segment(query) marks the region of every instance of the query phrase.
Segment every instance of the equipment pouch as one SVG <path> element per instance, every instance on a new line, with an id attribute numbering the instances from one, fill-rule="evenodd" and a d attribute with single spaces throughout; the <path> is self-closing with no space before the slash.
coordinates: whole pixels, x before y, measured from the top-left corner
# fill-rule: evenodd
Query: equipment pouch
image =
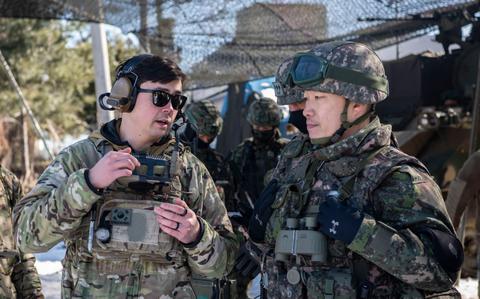
<path id="1" fill-rule="evenodd" d="M 194 292 L 197 299 L 213 299 L 220 298 L 219 283 L 218 279 L 212 279 L 201 276 L 196 274 L 192 274 L 191 283 Z"/>
<path id="2" fill-rule="evenodd" d="M 356 298 L 356 292 L 352 282 L 352 272 L 348 269 L 329 269 L 325 271 L 317 271 L 311 272 L 307 280 L 307 292 L 308 298 L 334 299 L 343 299 Z"/>
<path id="3" fill-rule="evenodd" d="M 136 200 L 112 199 L 104 202 L 98 209 L 95 227 L 95 236 L 93 248 L 93 254 L 109 256 L 116 253 L 120 253 L 140 255 L 147 255 L 155 259 L 155 255 L 159 258 L 163 259 L 175 248 L 177 244 L 175 239 L 167 234 L 160 231 L 160 227 L 153 209 L 161 203 L 156 201 L 146 200 Z"/>

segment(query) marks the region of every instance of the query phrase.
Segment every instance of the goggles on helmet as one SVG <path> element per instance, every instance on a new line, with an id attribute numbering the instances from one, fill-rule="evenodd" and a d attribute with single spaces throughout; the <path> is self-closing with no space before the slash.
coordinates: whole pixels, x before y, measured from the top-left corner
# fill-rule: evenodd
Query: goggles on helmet
<path id="1" fill-rule="evenodd" d="M 156 89 L 147 89 L 139 88 L 138 91 L 140 93 L 151 93 L 152 95 L 152 100 L 154 105 L 160 107 L 162 107 L 171 102 L 172 108 L 176 110 L 180 110 L 183 107 L 187 100 L 187 97 L 183 95 L 178 94 L 172 95 L 162 90 Z"/>
<path id="2" fill-rule="evenodd" d="M 323 82 L 324 79 L 328 78 L 357 85 L 368 87 L 388 94 L 388 81 L 386 78 L 367 74 L 347 68 L 335 66 L 329 63 L 327 60 L 308 52 L 306 53 L 298 53 L 295 57 L 290 72 L 289 80 L 290 78 L 293 84 L 297 85 L 303 88 L 309 88 Z"/>
<path id="3" fill-rule="evenodd" d="M 285 97 L 289 96 L 297 98 L 302 98 L 303 96 L 303 90 L 298 88 L 287 88 L 286 84 L 275 81 L 275 82 L 272 83 L 274 90 L 275 95 L 277 98 L 280 97 Z"/>

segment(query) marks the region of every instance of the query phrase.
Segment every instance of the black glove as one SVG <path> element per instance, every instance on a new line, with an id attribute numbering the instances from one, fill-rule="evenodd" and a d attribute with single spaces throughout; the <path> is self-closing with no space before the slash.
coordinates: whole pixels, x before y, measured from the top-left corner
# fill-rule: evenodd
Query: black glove
<path id="1" fill-rule="evenodd" d="M 363 220 L 364 216 L 360 211 L 339 201 L 339 193 L 336 191 L 330 191 L 325 201 L 320 205 L 317 220 L 319 226 L 319 230 L 324 234 L 334 239 L 342 241 L 349 245 L 353 240 L 359 229 Z"/>
<path id="2" fill-rule="evenodd" d="M 242 276 L 252 279 L 257 276 L 260 272 L 260 268 L 262 252 L 259 248 L 252 243 L 247 240 L 240 248 L 236 260 L 235 265 L 235 269 L 239 271 Z"/>

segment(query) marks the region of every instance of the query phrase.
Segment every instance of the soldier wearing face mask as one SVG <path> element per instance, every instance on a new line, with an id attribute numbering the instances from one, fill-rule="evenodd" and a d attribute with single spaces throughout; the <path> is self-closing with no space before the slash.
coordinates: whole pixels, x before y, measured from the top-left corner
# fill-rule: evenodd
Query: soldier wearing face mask
<path id="1" fill-rule="evenodd" d="M 211 101 L 207 100 L 202 100 L 193 103 L 188 106 L 186 110 L 185 115 L 196 131 L 196 135 L 191 146 L 193 154 L 203 162 L 207 168 L 214 181 L 222 201 L 224 201 L 228 211 L 236 210 L 236 205 L 233 200 L 230 168 L 225 166 L 225 157 L 209 146 L 221 132 L 223 125 L 223 121 L 219 111 Z"/>
<path id="2" fill-rule="evenodd" d="M 244 217 L 248 220 L 256 198 L 264 188 L 264 178 L 267 172 L 275 167 L 278 161 L 279 154 L 288 140 L 281 138 L 278 128 L 281 118 L 281 112 L 276 102 L 268 98 L 262 98 L 251 103 L 247 116 L 247 120 L 251 126 L 253 137 L 248 138 L 231 151 L 229 158 L 229 164 L 233 174 L 235 190 L 238 202 L 238 206 Z"/>

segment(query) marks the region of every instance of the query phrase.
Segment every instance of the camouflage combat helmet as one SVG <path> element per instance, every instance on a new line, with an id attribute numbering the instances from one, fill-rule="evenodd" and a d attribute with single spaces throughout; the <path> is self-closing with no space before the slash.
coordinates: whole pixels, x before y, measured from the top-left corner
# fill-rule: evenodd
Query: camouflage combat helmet
<path id="1" fill-rule="evenodd" d="M 295 85 L 299 86 L 307 90 L 312 90 L 336 94 L 344 97 L 353 102 L 368 104 L 375 104 L 385 99 L 388 95 L 388 83 L 383 65 L 379 57 L 368 47 L 360 43 L 340 41 L 324 43 L 316 47 L 305 53 L 299 53 L 295 56 L 290 75 L 291 79 Z M 317 74 L 316 79 L 312 78 L 312 74 Z M 308 78 L 312 79 L 308 83 Z"/>
<path id="2" fill-rule="evenodd" d="M 292 87 L 289 79 L 291 68 L 293 61 L 293 57 L 291 57 L 282 62 L 279 67 L 276 73 L 275 77 L 275 81 L 273 85 L 277 99 L 277 103 L 280 105 L 285 105 L 302 102 L 304 99 L 303 93 L 303 89 L 297 86 Z"/>
<path id="3" fill-rule="evenodd" d="M 221 117 L 219 112 L 216 107 L 211 101 L 205 100 L 201 100 L 193 103 L 188 106 L 185 112 L 186 116 L 193 126 L 199 135 L 205 135 L 215 137 L 220 133 L 223 125 L 223 121 Z"/>
<path id="4" fill-rule="evenodd" d="M 248 108 L 247 120 L 251 125 L 270 126 L 278 126 L 280 122 L 282 116 L 281 111 L 279 107 L 275 101 L 269 98 L 263 97 L 251 103 L 249 109 Z"/>

